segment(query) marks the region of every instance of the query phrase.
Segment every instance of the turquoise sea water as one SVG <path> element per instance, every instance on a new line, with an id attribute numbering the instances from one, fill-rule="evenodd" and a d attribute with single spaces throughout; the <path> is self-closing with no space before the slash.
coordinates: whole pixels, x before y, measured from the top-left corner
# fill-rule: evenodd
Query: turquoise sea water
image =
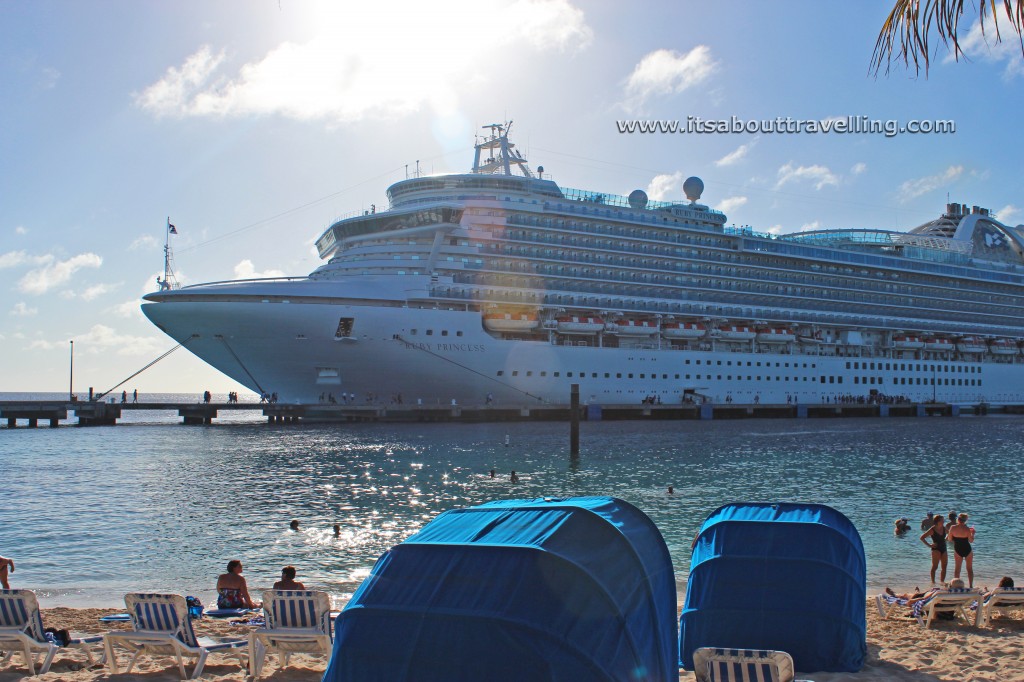
<path id="1" fill-rule="evenodd" d="M 1024 417 L 995 417 L 582 423 L 580 464 L 570 465 L 567 423 L 372 425 L 266 425 L 256 412 L 206 427 L 182 426 L 174 414 L 137 413 L 115 427 L 0 430 L 0 553 L 17 561 L 11 585 L 38 590 L 44 605 L 118 606 L 125 591 L 147 590 L 194 594 L 211 603 L 215 579 L 229 559 L 240 558 L 253 593 L 270 586 L 284 564 L 295 564 L 304 583 L 346 598 L 367 574 L 378 556 L 444 510 L 499 499 L 602 494 L 622 497 L 648 514 L 666 537 L 681 588 L 687 576 L 690 543 L 702 520 L 721 504 L 743 500 L 800 501 L 827 503 L 847 515 L 859 529 L 867 552 L 869 588 L 928 584 L 929 552 L 914 533 L 894 538 L 893 519 L 906 515 L 915 530 L 925 512 L 966 511 L 976 529 L 976 584 L 992 585 L 1005 573 L 1020 579 L 1024 563 L 1023 524 L 1019 492 L 1024 471 L 1020 455 Z M 292 517 L 301 521 L 299 533 L 287 529 Z M 521 478 L 515 486 L 507 480 L 513 468 Z"/>

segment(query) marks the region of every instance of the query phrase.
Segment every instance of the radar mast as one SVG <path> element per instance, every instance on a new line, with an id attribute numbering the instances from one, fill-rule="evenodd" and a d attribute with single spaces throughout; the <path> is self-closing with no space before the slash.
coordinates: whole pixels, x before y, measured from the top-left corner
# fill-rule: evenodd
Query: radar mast
<path id="1" fill-rule="evenodd" d="M 476 174 L 493 174 L 514 175 L 513 166 L 515 166 L 523 176 L 530 178 L 534 177 L 528 166 L 527 160 L 515 149 L 515 145 L 508 140 L 508 134 L 512 125 L 512 120 L 505 123 L 493 123 L 481 127 L 491 132 L 482 138 L 478 136 L 475 146 L 475 157 L 472 172 Z"/>

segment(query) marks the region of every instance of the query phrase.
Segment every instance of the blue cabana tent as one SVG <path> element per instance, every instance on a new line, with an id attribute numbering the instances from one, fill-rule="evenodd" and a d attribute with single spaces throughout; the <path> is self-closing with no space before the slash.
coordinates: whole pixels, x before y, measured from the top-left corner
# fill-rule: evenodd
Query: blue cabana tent
<path id="1" fill-rule="evenodd" d="M 676 641 L 676 587 L 669 553 L 660 532 L 643 512 L 621 500 L 608 497 L 500 501 L 443 513 L 410 538 L 383 555 L 336 620 L 334 652 L 323 682 L 418 680 L 491 682 L 611 680 L 678 680 Z"/>
<path id="2" fill-rule="evenodd" d="M 711 514 L 702 525 L 692 555 L 685 601 L 680 621 L 679 652 L 683 667 L 693 669 L 693 651 L 700 647 L 771 649 L 789 652 L 798 671 L 856 672 L 862 667 L 866 653 L 866 563 L 862 542 L 854 525 L 842 514 L 826 505 L 783 503 L 740 503 L 723 506 Z"/>

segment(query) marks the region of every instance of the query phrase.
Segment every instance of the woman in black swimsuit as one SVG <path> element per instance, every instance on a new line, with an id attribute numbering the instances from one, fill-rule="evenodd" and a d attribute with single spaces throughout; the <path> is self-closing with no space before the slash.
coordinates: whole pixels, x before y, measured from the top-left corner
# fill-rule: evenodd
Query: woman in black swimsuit
<path id="1" fill-rule="evenodd" d="M 931 582 L 935 583 L 935 576 L 937 568 L 941 565 L 940 582 L 944 583 L 948 564 L 948 557 L 946 543 L 946 531 L 942 515 L 936 514 L 933 518 L 934 524 L 919 537 L 922 542 L 931 548 Z"/>
<path id="2" fill-rule="evenodd" d="M 976 536 L 973 528 L 966 525 L 968 514 L 960 513 L 957 519 L 957 523 L 949 528 L 947 539 L 953 543 L 955 552 L 955 562 L 954 577 L 959 578 L 962 564 L 966 564 L 969 587 L 973 588 L 973 550 L 971 544 Z"/>

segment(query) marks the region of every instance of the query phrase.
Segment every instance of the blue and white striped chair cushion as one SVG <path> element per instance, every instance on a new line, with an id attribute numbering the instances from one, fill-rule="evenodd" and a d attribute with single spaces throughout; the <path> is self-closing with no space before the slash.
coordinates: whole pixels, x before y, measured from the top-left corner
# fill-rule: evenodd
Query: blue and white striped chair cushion
<path id="1" fill-rule="evenodd" d="M 165 632 L 173 635 L 187 646 L 194 647 L 199 646 L 190 620 L 185 599 L 179 595 L 135 593 L 126 595 L 125 600 L 132 618 L 133 628 L 138 631 Z"/>
<path id="2" fill-rule="evenodd" d="M 792 658 L 785 652 L 765 650 L 702 648 L 694 652 L 695 669 L 703 664 L 705 670 L 695 670 L 699 680 L 709 680 L 713 682 L 792 682 L 794 673 Z"/>
<path id="3" fill-rule="evenodd" d="M 30 590 L 16 589 L 12 590 L 0 590 L 0 628 L 7 628 L 20 629 L 37 642 L 44 643 L 48 641 L 45 636 L 37 599 L 35 593 Z"/>
<path id="4" fill-rule="evenodd" d="M 265 607 L 266 627 L 270 629 L 293 628 L 307 628 L 319 630 L 330 635 L 331 625 L 329 600 L 324 600 L 323 593 L 311 591 L 274 590 L 265 594 Z M 267 598 L 272 592 L 272 598 Z"/>

